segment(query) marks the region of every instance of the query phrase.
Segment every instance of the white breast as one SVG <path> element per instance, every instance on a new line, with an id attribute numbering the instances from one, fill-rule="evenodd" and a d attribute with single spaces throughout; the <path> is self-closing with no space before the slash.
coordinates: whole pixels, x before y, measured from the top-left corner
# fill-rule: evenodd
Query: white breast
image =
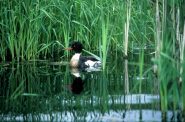
<path id="1" fill-rule="evenodd" d="M 75 53 L 71 59 L 70 61 L 70 65 L 73 67 L 78 67 L 79 59 L 81 54 L 79 53 Z"/>
<path id="2" fill-rule="evenodd" d="M 80 55 L 82 54 L 78 53 L 75 53 L 71 59 L 71 60 L 75 60 L 79 61 Z"/>

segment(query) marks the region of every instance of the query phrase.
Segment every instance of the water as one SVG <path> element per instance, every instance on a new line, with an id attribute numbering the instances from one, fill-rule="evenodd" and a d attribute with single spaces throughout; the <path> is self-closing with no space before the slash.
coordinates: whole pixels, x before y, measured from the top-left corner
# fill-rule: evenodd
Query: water
<path id="1" fill-rule="evenodd" d="M 79 71 L 78 69 L 70 69 L 67 62 L 59 63 L 55 63 L 47 61 L 31 62 L 27 62 L 19 64 L 14 63 L 9 63 L 1 64 L 0 77 L 0 120 L 5 121 L 106 121 L 160 121 L 164 120 L 168 121 L 172 120 L 177 121 L 178 111 L 174 112 L 170 110 L 165 113 L 161 113 L 160 105 L 159 84 L 152 71 L 152 64 L 146 64 L 144 67 L 144 72 L 142 76 L 139 76 L 139 67 L 136 63 L 131 63 L 125 60 L 120 61 L 109 61 L 107 64 L 107 70 L 104 71 L 98 70 Z"/>

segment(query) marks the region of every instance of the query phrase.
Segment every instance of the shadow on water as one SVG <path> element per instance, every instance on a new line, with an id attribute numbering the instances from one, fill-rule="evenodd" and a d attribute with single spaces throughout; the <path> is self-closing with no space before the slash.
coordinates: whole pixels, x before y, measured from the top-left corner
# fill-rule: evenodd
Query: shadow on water
<path id="1" fill-rule="evenodd" d="M 160 121 L 164 119 L 167 120 L 177 120 L 177 112 L 168 111 L 165 115 L 161 113 L 160 109 L 158 84 L 151 70 L 151 65 L 149 64 L 144 66 L 145 72 L 142 77 L 139 77 L 139 69 L 134 63 L 130 63 L 126 60 L 119 61 L 113 60 L 108 63 L 107 71 L 95 71 L 89 72 L 80 71 L 77 69 L 70 69 L 68 65 L 56 65 L 46 62 L 29 62 L 21 64 L 1 64 L 0 77 L 1 81 L 0 82 L 0 120 L 9 121 L 82 121 L 146 121 Z M 138 90 L 141 85 L 142 91 Z"/>

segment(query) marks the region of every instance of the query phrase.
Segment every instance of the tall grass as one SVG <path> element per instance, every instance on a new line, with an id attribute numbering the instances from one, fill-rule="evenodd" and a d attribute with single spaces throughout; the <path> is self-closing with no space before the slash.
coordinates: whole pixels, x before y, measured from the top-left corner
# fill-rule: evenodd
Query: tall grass
<path id="1" fill-rule="evenodd" d="M 62 60 L 59 58 L 68 54 L 63 52 L 63 47 L 67 47 L 71 40 L 79 40 L 84 43 L 85 49 L 100 54 L 103 62 L 103 69 L 106 69 L 107 57 L 115 56 L 119 57 L 118 52 L 123 52 L 129 57 L 133 50 L 137 48 L 137 49 L 141 50 L 150 46 L 155 49 L 155 62 L 157 67 L 155 71 L 158 77 L 160 85 L 161 103 L 161 107 L 164 112 L 168 109 L 170 96 L 174 96 L 173 102 L 173 109 L 178 108 L 178 103 L 185 99 L 178 90 L 183 91 L 183 87 L 178 84 L 184 84 L 184 42 L 184 8 L 185 4 L 184 0 L 164 0 L 160 1 L 146 0 L 137 1 L 103 0 L 95 0 L 91 1 L 81 0 L 68 1 L 64 0 L 46 0 L 42 1 L 26 0 L 13 0 L 9 1 L 5 0 L 0 2 L 0 61 L 12 61 L 14 60 L 19 61 L 39 59 L 47 59 L 45 60 L 56 58 L 57 61 Z M 143 60 L 145 56 L 145 52 L 140 51 L 141 60 L 140 61 L 140 77 L 142 77 L 143 69 Z M 181 109 L 185 110 L 184 104 Z"/>
<path id="2" fill-rule="evenodd" d="M 103 65 L 103 69 L 105 69 L 106 61 L 108 50 L 109 42 L 108 37 L 109 23 L 109 19 L 108 21 L 109 17 L 108 17 L 106 21 L 104 17 L 102 17 L 102 33 L 101 38 L 102 36 L 102 41 L 100 45 L 101 45 L 100 48 L 102 51 L 102 59 L 103 63 L 102 61 Z"/>
<path id="3" fill-rule="evenodd" d="M 156 29 L 155 27 L 156 33 L 155 35 L 156 39 L 155 37 L 156 43 L 155 41 L 156 46 L 155 44 L 156 50 L 155 48 L 156 53 L 155 51 L 155 57 L 156 59 L 159 58 L 160 54 L 161 46 L 162 42 L 161 44 L 161 23 L 160 16 L 159 12 L 160 14 L 159 7 L 159 2 L 160 1 L 156 0 L 156 27 L 155 25 Z M 157 71 L 157 66 L 155 63 L 154 68 L 154 73 L 158 72 Z"/>
<path id="4" fill-rule="evenodd" d="M 124 43 L 124 54 L 127 58 L 128 52 L 128 42 L 129 28 L 130 21 L 131 11 L 132 5 L 131 7 L 132 3 L 132 0 L 128 1 L 129 2 L 125 5 L 127 5 L 126 9 L 127 7 L 126 12 L 126 21 L 124 25 L 124 31 L 122 31 L 126 34 L 125 35 L 124 38 L 125 36 L 124 40 L 125 38 Z"/>
<path id="5" fill-rule="evenodd" d="M 160 83 L 161 105 L 161 107 L 162 111 L 166 112 L 167 111 L 169 107 L 173 108 L 174 110 L 180 107 L 180 109 L 184 110 L 185 109 L 181 107 L 180 103 L 181 103 L 180 99 L 184 99 L 182 95 L 180 95 L 180 92 L 182 88 L 180 84 L 183 82 L 181 76 L 183 71 L 182 64 L 184 61 L 183 54 L 184 56 L 184 45 L 183 38 L 179 38 L 182 37 L 183 33 L 183 27 L 179 26 L 179 25 L 183 25 L 184 21 L 181 21 L 181 16 L 179 16 L 179 10 L 183 8 L 183 1 L 177 1 L 171 0 L 170 3 L 166 0 L 161 1 L 163 2 L 156 3 L 156 14 L 157 34 L 156 38 L 157 46 L 156 55 L 158 59 L 158 75 Z M 161 18 L 161 21 L 158 19 Z"/>
<path id="6" fill-rule="evenodd" d="M 108 50 L 108 42 L 110 42 L 112 50 L 113 48 L 117 49 L 117 44 L 122 46 L 121 41 L 123 36 L 122 28 L 123 26 L 122 21 L 124 2 L 117 1 L 108 1 L 104 0 L 100 1 L 93 1 L 89 2 L 82 0 L 68 1 L 58 0 L 48 1 L 50 0 L 43 1 L 21 0 L 19 1 L 13 0 L 11 1 L 2 1 L 0 4 L 1 7 L 0 11 L 1 11 L 0 17 L 2 18 L 0 23 L 1 35 L 1 44 L 2 49 L 1 54 L 1 60 L 16 60 L 20 61 L 24 60 L 41 59 L 48 59 L 52 58 L 57 55 L 62 56 L 61 54 L 63 46 L 68 46 L 70 40 L 80 40 L 84 43 L 86 50 L 90 49 L 95 51 L 100 50 L 101 46 L 104 57 L 106 57 Z M 107 39 L 104 35 L 110 36 Z M 112 33 L 111 36 L 108 34 Z M 100 45 L 100 40 L 102 42 Z"/>

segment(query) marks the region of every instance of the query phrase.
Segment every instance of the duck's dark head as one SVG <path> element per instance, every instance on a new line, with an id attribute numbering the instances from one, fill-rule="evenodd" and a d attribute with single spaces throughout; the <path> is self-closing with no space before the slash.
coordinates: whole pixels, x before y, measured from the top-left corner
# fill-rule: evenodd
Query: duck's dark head
<path id="1" fill-rule="evenodd" d="M 83 46 L 80 42 L 76 41 L 77 42 L 73 42 L 71 45 L 72 50 L 73 50 L 77 53 L 81 53 L 83 48 Z"/>
<path id="2" fill-rule="evenodd" d="M 72 50 L 77 53 L 81 53 L 83 48 L 83 46 L 79 41 L 75 41 L 70 44 L 70 48 L 66 48 L 69 50 Z"/>

